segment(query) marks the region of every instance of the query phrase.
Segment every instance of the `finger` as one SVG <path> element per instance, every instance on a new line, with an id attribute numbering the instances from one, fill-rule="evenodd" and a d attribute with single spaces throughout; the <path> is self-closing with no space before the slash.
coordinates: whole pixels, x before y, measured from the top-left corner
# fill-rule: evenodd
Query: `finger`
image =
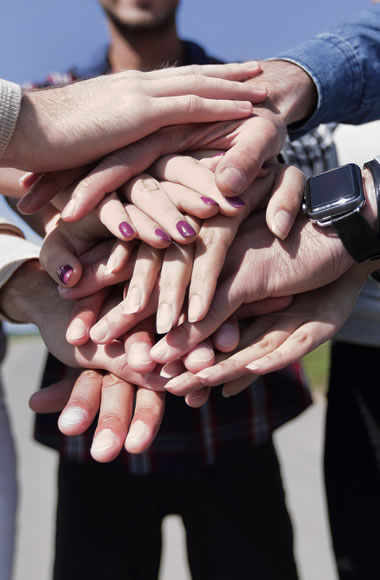
<path id="1" fill-rule="evenodd" d="M 94 325 L 91 330 L 90 333 L 91 340 L 98 344 L 106 344 L 123 335 L 136 325 L 139 322 L 150 316 L 156 312 L 158 297 L 158 292 L 154 291 L 145 309 L 134 314 L 125 313 L 125 301 L 121 301 L 118 305 L 113 308 Z"/>
<path id="2" fill-rule="evenodd" d="M 226 198 L 221 192 L 216 185 L 214 172 L 209 169 L 205 164 L 191 156 L 168 155 L 158 160 L 152 167 L 152 172 L 159 178 L 164 180 L 182 185 L 202 195 L 206 195 L 219 204 L 220 212 L 226 215 L 235 215 L 244 207 L 245 203 L 240 197 L 230 198 Z"/>
<path id="3" fill-rule="evenodd" d="M 75 182 L 90 169 L 90 165 L 73 169 L 64 170 L 41 174 L 39 178 L 32 183 L 29 190 L 19 201 L 17 205 L 18 210 L 24 214 L 31 214 L 36 212 L 46 205 L 50 201 L 54 198 L 57 193 L 64 190 Z"/>
<path id="4" fill-rule="evenodd" d="M 158 223 L 148 215 L 132 204 L 125 204 L 125 207 L 131 221 L 137 233 L 140 240 L 153 247 L 161 249 L 167 247 L 172 243 L 172 239 L 166 230 L 163 229 L 162 225 Z"/>
<path id="5" fill-rule="evenodd" d="M 82 266 L 72 247 L 59 229 L 55 228 L 47 235 L 42 246 L 40 254 L 40 262 L 52 279 L 60 285 L 71 287 L 75 285 L 80 279 L 82 274 Z"/>
<path id="6" fill-rule="evenodd" d="M 155 286 L 161 266 L 163 257 L 163 251 L 143 243 L 138 248 L 137 255 L 133 272 L 123 304 L 123 310 L 125 314 L 132 314 L 144 310 Z"/>
<path id="7" fill-rule="evenodd" d="M 86 370 L 81 373 L 74 383 L 70 397 L 58 420 L 58 426 L 61 432 L 67 435 L 77 435 L 84 432 L 92 423 L 98 411 L 100 403 L 101 391 L 103 380 L 103 373 L 93 370 Z"/>
<path id="8" fill-rule="evenodd" d="M 238 101 L 262 102 L 267 96 L 267 89 L 248 83 L 237 82 L 233 80 L 208 76 L 201 74 L 192 74 L 191 72 L 185 75 L 175 74 L 176 69 L 174 69 L 173 74 L 168 75 L 164 83 L 159 79 L 151 78 L 152 82 L 147 85 L 149 89 L 145 92 L 152 97 L 161 97 L 167 100 L 190 95 L 200 97 L 211 100 L 217 98 L 217 102 L 222 99 L 226 99 Z M 174 124 L 172 121 L 166 124 Z M 184 119 L 184 122 L 189 119 Z"/>
<path id="9" fill-rule="evenodd" d="M 158 334 L 163 334 L 169 332 L 172 327 L 176 324 L 179 318 L 185 297 L 187 287 L 190 281 L 194 246 L 181 246 L 173 243 L 165 252 L 159 283 L 159 299 L 156 320 L 156 328 Z"/>
<path id="10" fill-rule="evenodd" d="M 194 64 L 185 66 L 165 68 L 145 73 L 148 77 L 153 79 L 158 78 L 165 78 L 170 76 L 189 75 L 203 75 L 216 78 L 221 78 L 230 80 L 241 81 L 247 80 L 259 74 L 262 70 L 261 65 L 256 61 L 253 60 L 242 63 L 210 64 L 202 65 L 196 65 Z"/>
<path id="11" fill-rule="evenodd" d="M 187 405 L 193 408 L 198 408 L 204 405 L 207 401 L 211 390 L 207 387 L 204 387 L 201 389 L 190 393 L 185 396 L 185 401 Z"/>
<path id="12" fill-rule="evenodd" d="M 89 339 L 90 329 L 96 321 L 104 301 L 107 295 L 107 291 L 104 289 L 89 296 L 76 301 L 73 307 L 72 315 L 66 331 L 66 339 L 70 344 L 77 345 L 84 345 Z"/>
<path id="13" fill-rule="evenodd" d="M 268 203 L 266 213 L 266 221 L 269 228 L 276 236 L 283 240 L 285 239 L 290 231 L 299 212 L 303 196 L 306 178 L 304 174 L 294 166 L 286 166 L 281 168 L 278 174 L 273 187 L 271 196 Z"/>
<path id="14" fill-rule="evenodd" d="M 281 150 L 285 141 L 286 133 L 285 127 L 275 123 L 273 119 L 256 116 L 250 122 L 249 129 L 243 130 L 234 144 L 222 157 L 216 169 L 215 178 L 217 186 L 225 196 L 234 196 L 242 194 L 257 176 L 262 166 L 267 159 L 271 159 L 277 155 Z"/>
<path id="15" fill-rule="evenodd" d="M 293 300 L 293 296 L 285 296 L 283 297 L 269 298 L 255 302 L 244 304 L 239 308 L 236 312 L 238 319 L 242 319 L 249 318 L 256 316 L 261 316 L 273 313 L 282 310 L 286 308 L 291 304 Z"/>
<path id="16" fill-rule="evenodd" d="M 193 323 L 199 321 L 204 318 L 208 311 L 215 292 L 217 282 L 224 263 L 227 251 L 233 240 L 237 232 L 240 222 L 243 218 L 243 214 L 232 218 L 218 215 L 211 219 L 207 220 L 203 223 L 196 242 L 194 262 L 192 271 L 189 294 L 188 320 Z"/>
<path id="17" fill-rule="evenodd" d="M 243 298 L 240 292 L 240 288 L 234 288 L 233 280 L 227 280 L 216 291 L 212 305 L 206 317 L 200 321 L 193 324 L 186 322 L 175 328 L 155 345 L 151 351 L 151 355 L 153 359 L 162 364 L 181 357 L 198 344 L 209 336 L 241 305 Z"/>
<path id="18" fill-rule="evenodd" d="M 212 336 L 212 340 L 215 348 L 222 352 L 231 352 L 238 346 L 240 337 L 239 326 L 237 316 L 233 315 L 220 326 Z"/>
<path id="19" fill-rule="evenodd" d="M 154 342 L 154 317 L 152 316 L 136 325 L 130 332 L 125 335 L 124 340 L 125 351 L 127 355 L 128 365 L 137 372 L 144 374 L 152 372 L 156 364 L 150 356 L 150 350 Z"/>
<path id="20" fill-rule="evenodd" d="M 135 409 L 133 417 L 128 434 L 125 441 L 125 447 L 128 452 L 133 454 L 140 453 L 148 449 L 152 443 L 159 429 L 163 417 L 165 405 L 165 393 L 152 391 L 142 388 L 137 389 Z"/>
<path id="21" fill-rule="evenodd" d="M 178 210 L 201 219 L 207 219 L 219 213 L 219 207 L 216 201 L 206 195 L 202 195 L 182 185 L 165 181 L 160 181 L 161 184 L 172 203 L 176 206 Z"/>
<path id="22" fill-rule="evenodd" d="M 223 386 L 222 392 L 222 396 L 226 398 L 236 395 L 243 391 L 248 387 L 253 384 L 257 377 L 253 375 L 246 375 L 231 381 L 227 383 Z"/>
<path id="23" fill-rule="evenodd" d="M 121 190 L 122 194 L 132 203 L 147 215 L 153 218 L 167 231 L 171 238 L 180 243 L 190 243 L 196 238 L 196 232 L 185 218 L 172 202 L 158 181 L 147 174 L 142 174 L 135 178 L 130 180 Z"/>
<path id="24" fill-rule="evenodd" d="M 214 364 L 215 357 L 215 353 L 210 340 L 207 341 L 200 343 L 195 347 L 188 353 L 183 357 L 183 363 L 188 371 L 194 374 L 198 372 L 202 369 Z M 167 363 L 170 365 L 171 363 Z"/>
<path id="25" fill-rule="evenodd" d="M 76 300 L 90 295 L 106 287 L 118 284 L 131 278 L 134 266 L 134 258 L 137 241 L 132 241 L 127 243 L 123 243 L 118 240 L 115 244 L 112 239 L 99 244 L 81 257 L 81 261 L 84 269 L 81 279 L 74 287 L 70 288 L 59 286 L 58 289 L 62 298 Z"/>
<path id="26" fill-rule="evenodd" d="M 67 376 L 58 382 L 53 384 L 34 393 L 32 395 L 29 400 L 29 406 L 35 413 L 53 413 L 62 411 L 69 399 L 75 382 L 75 378 L 71 376 Z"/>
<path id="27" fill-rule="evenodd" d="M 129 241 L 136 236 L 136 231 L 124 206 L 114 191 L 104 197 L 99 204 L 95 207 L 95 211 L 100 220 L 116 238 L 118 238 L 124 241 Z M 64 212 L 60 215 L 65 218 Z"/>
<path id="28" fill-rule="evenodd" d="M 96 461 L 103 462 L 108 462 L 114 459 L 119 453 L 122 448 L 126 438 L 130 423 L 135 393 L 135 387 L 131 384 L 118 378 L 118 377 L 112 374 L 106 374 L 103 379 L 100 409 L 98 423 L 91 448 L 91 455 Z"/>

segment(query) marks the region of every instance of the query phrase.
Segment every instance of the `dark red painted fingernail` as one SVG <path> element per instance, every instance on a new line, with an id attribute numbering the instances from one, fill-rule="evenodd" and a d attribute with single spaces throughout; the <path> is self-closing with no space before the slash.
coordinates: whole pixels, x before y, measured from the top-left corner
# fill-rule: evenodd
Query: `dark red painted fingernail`
<path id="1" fill-rule="evenodd" d="M 242 207 L 246 205 L 244 201 L 239 197 L 229 197 L 225 199 L 233 206 L 233 207 L 238 208 Z"/>
<path id="2" fill-rule="evenodd" d="M 73 268 L 69 265 L 67 264 L 59 267 L 57 271 L 57 275 L 59 279 L 63 284 L 67 284 L 73 272 Z"/>
<path id="3" fill-rule="evenodd" d="M 201 200 L 206 204 L 209 205 L 217 205 L 217 202 L 213 199 L 205 196 L 201 196 Z"/>
<path id="4" fill-rule="evenodd" d="M 185 238 L 191 237 L 196 235 L 196 233 L 194 229 L 187 222 L 183 220 L 181 220 L 177 222 L 176 227 L 179 233 Z"/>
<path id="5" fill-rule="evenodd" d="M 165 231 L 159 228 L 155 228 L 155 233 L 161 240 L 171 242 L 172 240 L 168 233 Z"/>
<path id="6" fill-rule="evenodd" d="M 121 222 L 119 225 L 119 229 L 121 233 L 124 237 L 130 237 L 135 234 L 135 230 L 133 229 L 131 225 L 126 222 Z"/>

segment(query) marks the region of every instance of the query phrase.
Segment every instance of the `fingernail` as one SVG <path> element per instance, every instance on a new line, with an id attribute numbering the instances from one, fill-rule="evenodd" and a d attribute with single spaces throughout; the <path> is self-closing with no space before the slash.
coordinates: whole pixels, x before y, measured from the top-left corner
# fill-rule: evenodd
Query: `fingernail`
<path id="1" fill-rule="evenodd" d="M 171 379 L 177 376 L 183 372 L 184 372 L 184 366 L 181 360 L 176 360 L 167 363 L 161 368 L 160 372 L 160 376 L 167 379 Z"/>
<path id="2" fill-rule="evenodd" d="M 119 230 L 124 237 L 128 238 L 134 235 L 135 234 L 135 230 L 134 229 L 131 225 L 124 221 L 119 224 Z"/>
<path id="3" fill-rule="evenodd" d="M 219 329 L 216 334 L 215 338 L 215 342 L 219 345 L 225 347 L 230 347 L 235 345 L 238 338 L 238 333 L 236 327 L 230 324 L 223 324 Z"/>
<path id="4" fill-rule="evenodd" d="M 234 167 L 226 167 L 222 172 L 220 176 L 226 186 L 233 192 L 237 194 L 242 193 L 246 189 L 247 185 L 246 179 L 242 172 L 238 169 Z"/>
<path id="5" fill-rule="evenodd" d="M 238 106 L 239 106 L 240 110 L 245 112 L 253 110 L 252 109 L 252 103 L 248 101 L 240 101 Z"/>
<path id="6" fill-rule="evenodd" d="M 94 455 L 101 454 L 106 451 L 114 447 L 117 442 L 117 440 L 114 434 L 111 429 L 104 429 L 98 434 L 96 436 L 93 441 L 91 448 L 91 454 Z"/>
<path id="7" fill-rule="evenodd" d="M 73 272 L 73 268 L 69 265 L 67 264 L 60 266 L 57 270 L 57 275 L 59 279 L 63 284 L 67 284 Z"/>
<path id="8" fill-rule="evenodd" d="M 273 166 L 273 162 L 269 160 L 268 160 L 264 162 L 262 166 L 263 169 L 271 169 Z"/>
<path id="9" fill-rule="evenodd" d="M 205 344 L 197 345 L 194 350 L 190 351 L 187 356 L 187 361 L 191 360 L 190 361 L 202 363 L 207 362 L 214 359 L 214 352 L 211 347 Z"/>
<path id="10" fill-rule="evenodd" d="M 74 406 L 66 410 L 60 415 L 59 422 L 60 426 L 68 426 L 66 427 L 73 426 L 79 424 L 88 419 L 88 415 L 86 411 L 79 407 Z"/>
<path id="11" fill-rule="evenodd" d="M 168 233 L 165 231 L 159 228 L 156 228 L 155 231 L 155 235 L 156 233 L 157 237 L 164 241 L 166 241 L 171 242 L 172 240 Z"/>
<path id="12" fill-rule="evenodd" d="M 137 364 L 146 365 L 152 363 L 152 359 L 150 355 L 150 348 L 148 344 L 143 342 L 135 342 L 130 348 L 128 352 L 128 362 L 137 363 Z"/>
<path id="13" fill-rule="evenodd" d="M 188 318 L 189 322 L 193 323 L 198 321 L 200 317 L 203 312 L 203 301 L 200 295 L 196 294 L 191 297 L 188 310 Z"/>
<path id="14" fill-rule="evenodd" d="M 222 156 L 226 153 L 225 152 L 221 152 L 219 153 L 218 153 L 212 156 L 215 157 L 213 158 Z"/>
<path id="15" fill-rule="evenodd" d="M 71 217 L 76 213 L 76 211 L 78 204 L 76 200 L 72 199 L 68 203 L 64 208 L 61 213 L 61 218 L 64 219 Z"/>
<path id="16" fill-rule="evenodd" d="M 179 233 L 185 238 L 191 237 L 196 235 L 196 233 L 194 229 L 187 222 L 183 220 L 181 220 L 177 222 L 176 227 Z"/>
<path id="17" fill-rule="evenodd" d="M 281 239 L 285 239 L 289 232 L 291 228 L 292 222 L 292 218 L 290 214 L 285 210 L 279 210 L 275 215 L 273 219 L 272 227 L 272 231 L 277 237 Z"/>
<path id="18" fill-rule="evenodd" d="M 87 328 L 83 321 L 80 319 L 76 319 L 71 322 L 71 323 L 68 328 L 66 334 L 67 339 L 69 340 L 73 340 L 81 338 L 85 335 L 87 334 Z"/>
<path id="19" fill-rule="evenodd" d="M 205 196 L 201 196 L 200 200 L 201 199 L 206 205 L 218 205 L 216 201 L 213 199 Z"/>
<path id="20" fill-rule="evenodd" d="M 244 207 L 246 205 L 244 201 L 239 197 L 231 197 L 227 198 L 227 197 L 225 198 L 233 207 L 238 208 Z"/>
<path id="21" fill-rule="evenodd" d="M 247 365 L 246 366 L 247 369 L 256 372 L 254 371 L 264 370 L 271 365 L 271 361 L 269 357 L 264 357 L 259 361 L 255 361 Z"/>
<path id="22" fill-rule="evenodd" d="M 160 358 L 164 358 L 169 355 L 170 350 L 168 345 L 165 339 L 163 339 L 155 345 L 153 347 L 150 352 L 150 354 L 153 358 L 155 357 Z"/>
<path id="23" fill-rule="evenodd" d="M 225 388 L 224 386 L 221 393 L 224 399 L 225 397 L 226 399 L 231 397 L 231 394 L 226 391 L 225 392 Z"/>
<path id="24" fill-rule="evenodd" d="M 136 420 L 131 426 L 128 434 L 126 440 L 129 451 L 131 446 L 133 447 L 141 442 L 141 441 L 146 439 L 149 434 L 149 430 L 145 423 L 140 420 Z"/>
<path id="25" fill-rule="evenodd" d="M 170 382 L 165 385 L 164 388 L 165 390 L 169 388 L 177 389 L 178 388 L 184 388 L 184 381 L 182 377 L 183 376 L 177 376 L 175 377 L 170 379 Z"/>
<path id="26" fill-rule="evenodd" d="M 221 369 L 219 365 L 215 365 L 215 366 L 204 369 L 197 373 L 196 372 L 196 376 L 202 379 L 208 379 L 213 377 L 219 374 Z"/>
<path id="27" fill-rule="evenodd" d="M 157 311 L 156 320 L 156 329 L 158 334 L 165 334 L 171 330 L 173 323 L 173 313 L 172 308 L 170 304 L 164 302 L 160 304 Z"/>
<path id="28" fill-rule="evenodd" d="M 141 304 L 142 296 L 141 290 L 137 287 L 133 287 L 128 290 L 127 296 L 122 303 L 123 312 L 126 314 L 131 314 L 136 313 L 139 309 Z"/>
<path id="29" fill-rule="evenodd" d="M 91 338 L 95 341 L 101 341 L 105 339 L 107 335 L 108 331 L 108 324 L 105 320 L 101 320 L 95 325 L 91 328 L 90 334 Z"/>

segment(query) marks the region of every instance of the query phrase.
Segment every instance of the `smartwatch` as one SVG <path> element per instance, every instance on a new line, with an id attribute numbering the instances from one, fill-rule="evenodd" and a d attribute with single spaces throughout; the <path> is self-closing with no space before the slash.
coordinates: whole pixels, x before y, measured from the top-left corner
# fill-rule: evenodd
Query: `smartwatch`
<path id="1" fill-rule="evenodd" d="M 365 205 L 365 197 L 363 188 L 361 170 L 356 164 L 348 164 L 307 179 L 304 196 L 303 209 L 310 220 L 322 227 L 333 225 L 346 249 L 357 263 L 362 261 L 380 259 L 380 241 L 366 219 L 360 213 L 360 209 Z"/>

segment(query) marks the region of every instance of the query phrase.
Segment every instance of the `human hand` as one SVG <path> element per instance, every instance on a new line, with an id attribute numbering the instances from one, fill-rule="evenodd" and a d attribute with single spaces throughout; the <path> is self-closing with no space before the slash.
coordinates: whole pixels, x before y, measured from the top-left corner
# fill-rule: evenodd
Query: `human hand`
<path id="1" fill-rule="evenodd" d="M 164 413 L 165 393 L 150 390 L 135 386 L 110 373 L 103 373 L 93 370 L 83 370 L 78 377 L 68 377 L 59 382 L 33 394 L 29 403 L 32 410 L 38 413 L 49 413 L 62 411 L 59 420 L 58 425 L 63 434 L 70 436 L 78 435 L 86 431 L 94 421 L 98 411 L 99 416 L 91 450 L 92 457 L 99 462 L 107 462 L 113 460 L 124 446 L 129 453 L 141 453 L 149 448 L 157 433 Z"/>
<path id="2" fill-rule="evenodd" d="M 107 370 L 126 380 L 138 385 L 144 386 L 144 380 L 141 374 L 133 371 L 128 367 L 128 359 L 122 342 L 117 341 L 105 348 L 88 341 L 83 346 L 73 346 L 68 343 L 65 337 L 66 330 L 72 315 L 72 303 L 61 298 L 57 292 L 56 285 L 44 271 L 36 260 L 31 260 L 23 263 L 2 288 L 0 294 L 0 310 L 10 319 L 17 322 L 30 322 L 36 324 L 49 351 L 61 361 L 71 367 L 98 368 Z"/>
<path id="3" fill-rule="evenodd" d="M 151 354 L 154 360 L 163 364 L 171 360 L 179 358 L 212 333 L 243 304 L 269 297 L 283 296 L 301 293 L 326 284 L 336 279 L 355 263 L 331 228 L 317 228 L 302 215 L 300 215 L 287 239 L 283 242 L 274 237 L 265 225 L 263 212 L 256 212 L 241 227 L 239 233 L 229 251 L 221 276 L 221 280 L 208 313 L 204 319 L 194 324 L 186 322 L 173 330 L 152 349 Z"/>
<path id="4" fill-rule="evenodd" d="M 375 267 L 366 263 L 354 266 L 339 279 L 323 287 L 296 296 L 290 306 L 276 313 L 257 318 L 242 332 L 240 345 L 231 357 L 205 369 L 197 374 L 206 387 L 216 386 L 227 382 L 222 392 L 229 397 L 241 391 L 240 387 L 233 384 L 232 382 L 247 374 L 247 370 L 256 376 L 276 371 L 298 360 L 334 336 L 350 315 L 361 287 L 367 278 L 368 274 Z M 185 391 L 180 394 L 187 394 L 191 391 Z"/>

